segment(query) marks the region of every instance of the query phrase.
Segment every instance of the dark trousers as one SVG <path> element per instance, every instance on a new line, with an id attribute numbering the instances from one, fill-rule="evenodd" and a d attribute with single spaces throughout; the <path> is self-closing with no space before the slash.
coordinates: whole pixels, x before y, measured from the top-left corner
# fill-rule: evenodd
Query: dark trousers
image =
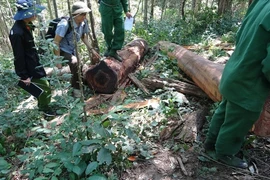
<path id="1" fill-rule="evenodd" d="M 49 108 L 49 104 L 51 101 L 51 88 L 49 82 L 45 79 L 41 78 L 43 79 L 34 79 L 34 77 L 31 81 L 37 84 L 40 88 L 44 90 L 44 92 L 37 98 L 38 102 L 38 106 L 40 110 L 45 110 Z"/>
<path id="2" fill-rule="evenodd" d="M 77 57 L 71 54 L 65 52 L 61 50 L 59 55 L 64 57 L 64 60 L 68 60 L 69 61 L 68 64 L 69 65 L 72 76 L 71 81 L 71 86 L 76 89 L 79 89 L 79 81 L 78 66 L 78 62 Z"/>
<path id="3" fill-rule="evenodd" d="M 212 118 L 207 136 L 205 143 L 214 145 L 217 154 L 228 155 L 234 155 L 238 153 L 244 141 L 244 139 L 248 132 L 252 127 L 258 118 L 261 112 L 254 112 L 247 110 L 236 104 L 224 98 L 223 99 L 215 113 Z"/>
<path id="4" fill-rule="evenodd" d="M 123 10 L 121 6 L 113 7 L 108 6 L 101 3 L 99 9 L 101 16 L 101 27 L 108 50 L 109 49 L 116 51 L 121 49 L 123 45 L 125 36 L 124 23 L 123 14 Z"/>

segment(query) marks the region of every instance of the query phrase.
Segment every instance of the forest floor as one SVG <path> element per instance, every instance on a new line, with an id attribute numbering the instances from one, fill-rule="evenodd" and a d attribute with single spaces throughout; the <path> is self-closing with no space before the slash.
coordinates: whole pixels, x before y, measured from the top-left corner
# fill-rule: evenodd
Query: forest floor
<path id="1" fill-rule="evenodd" d="M 149 131 L 147 135 L 151 133 L 154 138 L 150 137 L 145 137 L 142 141 L 146 146 L 150 143 L 152 148 L 148 149 L 150 156 L 146 158 L 139 153 L 129 158 L 132 166 L 119 174 L 118 173 L 119 180 L 194 180 L 239 180 L 270 179 L 270 138 L 264 138 L 256 137 L 251 131 L 248 135 L 243 149 L 238 155 L 240 158 L 245 157 L 250 166 L 246 169 L 239 169 L 227 166 L 206 156 L 204 152 L 203 145 L 209 124 L 208 121 L 212 113 L 214 102 L 208 98 L 201 98 L 189 95 L 186 95 L 186 99 L 188 103 L 183 103 L 180 108 L 184 113 L 189 111 L 196 112 L 199 110 L 206 111 L 200 118 L 202 123 L 196 132 L 196 138 L 187 142 L 178 137 L 184 130 L 180 128 L 177 128 L 172 131 L 170 136 L 166 136 L 166 127 L 168 131 L 178 125 L 179 121 L 190 118 L 185 116 L 169 117 L 166 120 L 166 124 L 162 124 L 162 118 L 158 113 L 156 117 L 154 108 L 150 108 L 144 111 L 136 111 L 132 112 L 133 117 L 128 116 L 130 121 L 136 121 L 137 124 L 146 125 L 153 123 L 156 119 L 155 132 Z M 224 64 L 229 57 L 224 58 L 218 58 L 215 62 Z M 145 99 L 142 97 L 132 97 L 136 99 Z M 142 114 L 143 112 L 150 113 L 146 115 Z M 152 99 L 156 97 L 156 95 L 152 95 Z M 20 164 L 12 163 L 15 166 Z M 185 113 L 188 115 L 193 113 Z M 157 119 L 161 120 L 158 123 Z M 130 94 L 130 96 L 136 96 L 131 94 Z M 13 178 L 14 180 L 19 178 Z"/>
<path id="2" fill-rule="evenodd" d="M 205 120 L 201 129 L 198 129 L 196 140 L 188 143 L 175 138 L 180 132 L 174 132 L 172 136 L 164 141 L 161 137 L 155 142 L 155 149 L 152 154 L 153 154 L 152 158 L 148 159 L 135 158 L 133 162 L 133 167 L 125 171 L 121 176 L 121 180 L 179 180 L 183 179 L 188 180 L 195 179 L 202 180 L 243 180 L 266 179 L 270 179 L 270 138 L 262 138 L 255 136 L 251 131 L 247 137 L 246 144 L 237 156 L 246 159 L 249 165 L 248 169 L 243 169 L 233 168 L 207 157 L 204 152 L 203 144 L 207 131 L 207 126 L 210 124 Z M 207 114 L 208 116 L 212 113 L 210 111 L 213 101 L 209 99 L 207 100 L 194 97 L 188 97 L 189 104 L 189 108 L 196 110 L 205 108 L 209 110 Z M 215 59 L 215 63 L 225 64 L 229 57 L 233 51 L 229 47 L 229 51 L 226 52 L 227 56 L 225 57 L 220 57 Z M 179 120 L 172 118 L 168 124 L 175 124 L 175 121 L 179 121 Z M 208 59 L 211 60 L 206 54 L 201 54 Z"/>
<path id="3" fill-rule="evenodd" d="M 205 138 L 205 127 L 198 132 L 198 142 L 188 143 L 182 142 L 173 138 L 165 140 L 157 140 L 153 157 L 147 160 L 138 158 L 133 163 L 133 167 L 125 171 L 121 176 L 121 180 L 183 180 L 181 179 L 189 180 L 193 179 L 202 180 L 251 180 L 259 179 L 261 180 L 270 179 L 270 138 L 261 138 L 257 137 L 254 139 L 254 135 L 250 133 L 247 139 L 254 140 L 251 142 L 238 154 L 242 159 L 243 154 L 249 164 L 248 169 L 240 169 L 227 166 L 210 158 L 205 155 L 202 143 Z M 180 147 L 184 147 L 185 150 L 173 149 L 177 143 Z M 170 121 L 175 121 L 175 119 L 171 119 Z"/>

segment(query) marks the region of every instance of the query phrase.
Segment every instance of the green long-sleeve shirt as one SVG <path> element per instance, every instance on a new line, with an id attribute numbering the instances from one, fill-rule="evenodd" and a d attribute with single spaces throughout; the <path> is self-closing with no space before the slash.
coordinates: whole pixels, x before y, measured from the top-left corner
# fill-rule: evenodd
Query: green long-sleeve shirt
<path id="1" fill-rule="evenodd" d="M 256 112 L 261 111 L 263 105 L 270 91 L 270 0 L 255 0 L 250 7 L 237 34 L 236 41 L 236 47 L 234 52 L 229 60 L 226 64 L 221 80 L 219 89 L 222 95 L 229 100 L 248 110 Z"/>

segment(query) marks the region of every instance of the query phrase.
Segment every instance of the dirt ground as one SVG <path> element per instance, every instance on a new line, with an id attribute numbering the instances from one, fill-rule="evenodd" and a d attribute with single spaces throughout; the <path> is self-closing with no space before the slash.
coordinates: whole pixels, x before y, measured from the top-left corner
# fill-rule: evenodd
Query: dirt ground
<path id="1" fill-rule="evenodd" d="M 133 167 L 125 171 L 121 176 L 121 180 L 192 180 L 196 179 L 201 180 L 253 180 L 258 179 L 262 180 L 266 179 L 270 179 L 270 138 L 262 138 L 256 137 L 251 133 L 247 136 L 248 144 L 244 147 L 242 152 L 238 154 L 241 157 L 245 157 L 249 164 L 248 169 L 239 169 L 227 166 L 226 165 L 211 159 L 205 155 L 202 146 L 206 132 L 205 130 L 206 120 L 203 127 L 197 133 L 197 138 L 194 142 L 188 143 L 182 142 L 174 138 L 170 138 L 165 140 L 160 140 L 156 142 L 155 152 L 153 158 L 146 160 L 139 158 L 133 162 Z M 176 144 L 183 148 L 175 149 L 171 148 Z M 171 119 L 171 121 L 175 121 L 175 119 Z"/>
<path id="2" fill-rule="evenodd" d="M 235 168 L 229 167 L 223 164 L 207 158 L 204 154 L 202 147 L 195 147 L 196 145 L 192 146 L 187 150 L 183 152 L 175 152 L 172 150 L 165 148 L 161 145 L 157 145 L 158 151 L 154 158 L 147 160 L 139 160 L 134 162 L 134 167 L 130 169 L 123 173 L 121 179 L 124 180 L 178 180 L 182 179 L 189 180 L 194 179 L 203 180 L 241 180 L 270 179 L 270 139 L 258 139 L 256 143 L 255 143 L 246 150 L 246 157 L 249 163 L 249 168 L 244 170 Z"/>

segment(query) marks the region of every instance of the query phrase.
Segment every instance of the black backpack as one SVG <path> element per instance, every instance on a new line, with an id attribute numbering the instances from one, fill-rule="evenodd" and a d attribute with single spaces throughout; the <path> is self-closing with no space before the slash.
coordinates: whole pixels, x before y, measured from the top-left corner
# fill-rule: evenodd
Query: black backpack
<path id="1" fill-rule="evenodd" d="M 70 18 L 66 16 L 62 16 L 64 17 L 57 18 L 50 21 L 48 29 L 45 36 L 45 39 L 49 39 L 52 38 L 52 40 L 55 36 L 55 32 L 57 28 L 57 24 L 63 19 L 66 19 L 68 22 L 68 29 L 65 35 L 71 32 L 72 28 L 71 29 Z"/>

